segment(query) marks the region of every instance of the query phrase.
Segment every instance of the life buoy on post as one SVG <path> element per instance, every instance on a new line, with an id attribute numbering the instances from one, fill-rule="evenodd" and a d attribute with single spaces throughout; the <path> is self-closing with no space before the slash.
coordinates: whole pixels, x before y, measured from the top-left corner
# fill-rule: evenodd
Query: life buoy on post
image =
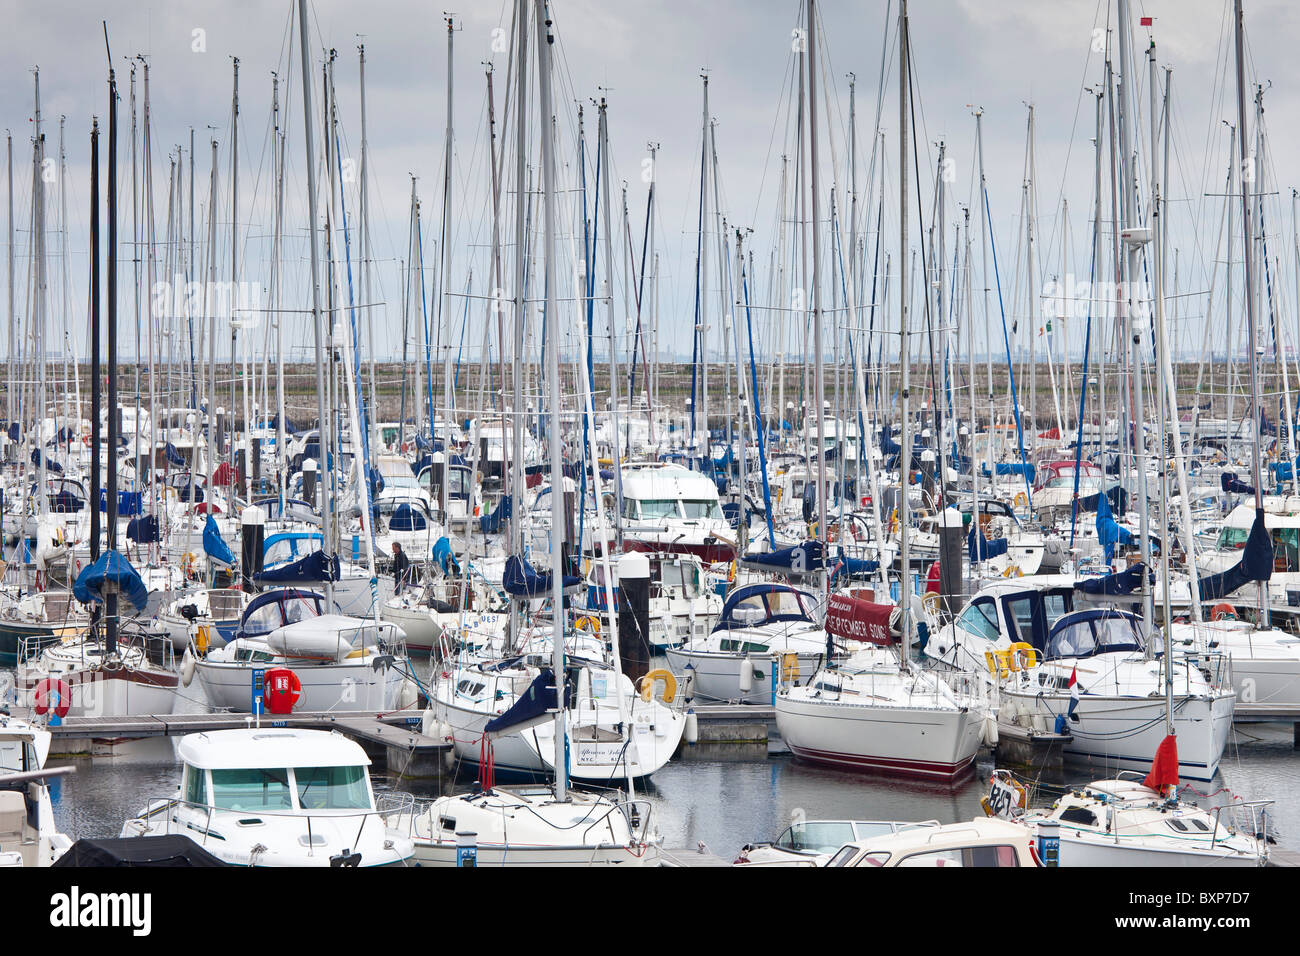
<path id="1" fill-rule="evenodd" d="M 71 688 L 63 679 L 46 677 L 36 684 L 34 695 L 34 710 L 40 716 L 52 711 L 60 719 L 66 716 L 69 711 L 71 703 Z"/>
<path id="2" fill-rule="evenodd" d="M 301 681 L 295 673 L 287 668 L 276 668 L 266 672 L 265 679 L 264 701 L 267 711 L 273 714 L 287 715 L 291 713 L 301 694 Z"/>
<path id="3" fill-rule="evenodd" d="M 1018 492 L 1013 499 L 1014 507 L 1021 508 L 1028 505 L 1028 498 L 1026 492 Z"/>

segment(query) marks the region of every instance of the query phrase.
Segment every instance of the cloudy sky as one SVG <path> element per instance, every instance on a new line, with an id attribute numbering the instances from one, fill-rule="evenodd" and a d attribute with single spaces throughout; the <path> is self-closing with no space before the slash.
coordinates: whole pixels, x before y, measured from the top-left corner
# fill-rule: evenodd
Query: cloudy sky
<path id="1" fill-rule="evenodd" d="M 164 239 L 170 160 L 195 135 L 197 231 L 206 232 L 212 138 L 218 142 L 217 275 L 229 277 L 231 57 L 240 58 L 239 237 L 242 281 L 269 284 L 272 178 L 269 141 L 272 70 L 288 85 L 285 310 L 306 306 L 304 150 L 295 2 L 48 2 L 11 4 L 0 44 L 2 119 L 13 135 L 18 237 L 18 312 L 27 311 L 34 68 L 39 66 L 46 155 L 57 156 L 58 118 L 66 117 L 69 309 L 64 310 L 62 239 L 49 238 L 54 336 L 66 312 L 75 350 L 84 355 L 90 116 L 107 121 L 106 62 L 101 19 L 107 22 L 122 100 L 120 146 L 123 256 L 130 258 L 130 59 L 140 53 L 150 65 L 156 237 Z M 595 96 L 608 97 L 616 235 L 623 240 L 620 188 L 625 181 L 638 263 L 648 187 L 641 176 L 648 143 L 658 143 L 656 248 L 661 256 L 660 343 L 666 350 L 689 353 L 693 305 L 701 125 L 701 72 L 707 70 L 724 215 L 753 234 L 755 298 L 767 300 L 777 237 L 781 156 L 793 152 L 794 31 L 804 19 L 802 2 L 610 2 L 555 0 L 556 88 L 567 270 L 580 247 L 576 111 L 586 107 L 589 189 L 595 169 Z M 974 104 L 984 109 L 985 158 L 1004 297 L 1013 318 L 1025 308 L 1020 250 L 1028 104 L 1034 104 L 1039 284 L 1060 275 L 1087 278 L 1092 188 L 1093 100 L 1083 87 L 1102 82 L 1104 33 L 1116 14 L 1105 2 L 914 2 L 910 8 L 924 217 L 932 221 L 937 143 L 944 140 L 952 170 L 945 215 L 950 226 L 975 196 Z M 400 352 L 403 260 L 407 258 L 411 176 L 417 177 L 427 269 L 431 270 L 441 223 L 447 56 L 443 10 L 427 3 L 318 1 L 310 4 L 318 161 L 321 51 L 334 48 L 341 156 L 360 160 L 357 43 L 365 43 L 373 241 L 379 289 L 373 295 L 375 350 L 381 358 Z M 1149 128 L 1144 48 L 1155 37 L 1160 66 L 1173 69 L 1173 122 L 1168 197 L 1181 294 L 1209 289 L 1223 210 L 1222 191 L 1229 143 L 1223 120 L 1236 121 L 1230 1 L 1143 0 L 1132 7 L 1134 46 L 1143 72 L 1133 86 L 1142 108 L 1137 148 L 1146 156 Z M 472 267 L 474 295 L 486 295 L 490 224 L 485 63 L 493 64 L 498 130 L 508 147 L 502 233 L 512 239 L 513 108 L 503 129 L 513 2 L 483 0 L 454 10 L 455 133 L 450 285 L 463 291 Z M 857 75 L 860 191 L 864 204 L 884 41 L 889 49 L 884 100 L 885 250 L 897 261 L 898 127 L 896 12 L 885 1 L 820 3 L 822 216 L 827 217 L 831 186 L 847 179 L 848 74 Z M 1293 326 L 1290 201 L 1295 150 L 1300 9 L 1282 0 L 1247 0 L 1248 76 L 1271 85 L 1265 97 L 1270 254 L 1281 257 L 1280 306 Z M 446 338 L 456 341 L 468 306 L 463 357 L 478 354 L 486 309 L 485 300 L 452 298 L 445 318 Z M 1184 349 L 1199 353 L 1206 297 L 1185 296 L 1174 335 Z M 301 357 L 310 338 L 305 319 L 289 314 L 284 337 Z M 615 295 L 624 310 L 623 245 L 615 245 Z M 124 355 L 134 351 L 134 306 L 125 302 Z M 760 348 L 775 349 L 772 317 L 757 318 Z M 59 182 L 50 185 L 50 226 L 58 224 Z M 356 216 L 356 184 L 343 188 L 348 217 Z M 535 145 L 537 98 L 534 81 L 527 106 Z M 909 171 L 913 241 L 916 236 L 916 184 Z M 137 68 L 138 110 L 143 113 L 143 73 Z M 1062 229 L 1062 198 L 1069 203 L 1068 229 Z"/>

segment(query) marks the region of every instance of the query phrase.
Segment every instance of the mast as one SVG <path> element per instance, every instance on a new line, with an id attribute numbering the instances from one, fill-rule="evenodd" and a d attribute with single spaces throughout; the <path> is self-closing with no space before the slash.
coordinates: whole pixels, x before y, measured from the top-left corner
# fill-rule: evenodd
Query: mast
<path id="1" fill-rule="evenodd" d="M 1139 248 L 1150 238 L 1137 227 L 1137 185 L 1131 141 L 1136 112 L 1130 108 L 1137 101 L 1129 93 L 1133 84 L 1129 74 L 1129 21 L 1127 0 L 1118 0 L 1118 24 L 1121 79 L 1119 95 L 1121 154 L 1123 164 L 1122 193 L 1126 238 L 1125 294 L 1119 298 L 1127 326 L 1125 346 L 1130 356 L 1131 418 L 1134 427 L 1133 448 L 1138 481 L 1140 550 L 1141 560 L 1145 567 L 1151 567 L 1149 505 L 1146 452 L 1143 387 L 1144 358 L 1140 325 L 1135 314 L 1137 277 L 1139 273 Z M 1142 581 L 1143 619 L 1148 628 L 1152 626 L 1154 617 L 1152 593 L 1145 572 Z"/>
<path id="2" fill-rule="evenodd" d="M 91 386 L 90 541 L 90 555 L 92 563 L 99 558 L 101 525 L 99 508 L 101 447 L 100 414 L 100 269 L 99 246 L 100 219 L 99 214 L 99 125 L 96 117 L 92 120 L 91 143 L 90 240 L 90 314 Z"/>
<path id="3" fill-rule="evenodd" d="M 312 307 L 315 335 L 316 382 L 320 424 L 320 447 L 322 451 L 322 466 L 328 469 L 327 451 L 330 447 L 330 423 L 325 388 L 325 342 L 324 319 L 320 306 L 320 287 L 317 232 L 317 198 L 316 194 L 310 65 L 311 61 L 307 31 L 306 0 L 298 0 L 301 66 L 303 90 L 304 139 L 306 159 L 312 288 Z M 322 550 L 327 560 L 330 556 L 333 522 L 329 490 L 330 481 L 320 481 L 322 500 Z M 333 583 L 327 574 L 325 585 L 327 607 L 333 607 Z"/>
<path id="4" fill-rule="evenodd" d="M 908 338 L 908 224 L 907 207 L 909 54 L 907 0 L 901 0 L 899 28 L 900 74 L 899 106 L 900 110 L 900 174 L 899 181 L 900 203 L 900 271 L 899 294 L 900 318 L 900 396 L 902 420 L 899 509 L 900 583 L 899 605 L 901 612 L 900 666 L 906 666 L 911 632 L 911 595 L 909 490 L 912 448 L 909 393 L 910 357 Z"/>
<path id="5" fill-rule="evenodd" d="M 514 277 L 512 398 L 509 420 L 512 445 L 510 487 L 512 502 L 510 522 L 510 553 L 523 556 L 523 508 L 524 484 L 523 459 L 525 416 L 523 397 L 523 379 L 525 372 L 524 338 L 526 319 L 524 292 L 527 275 L 527 247 L 528 233 L 526 216 L 528 201 L 526 170 L 527 140 L 527 110 L 528 0 L 516 0 L 516 50 L 518 61 L 515 71 L 516 91 L 514 100 L 516 108 L 515 177 Z M 510 634 L 512 642 L 519 635 L 519 610 L 517 602 L 511 601 Z M 539 49 L 541 44 L 541 34 L 539 26 Z"/>
<path id="6" fill-rule="evenodd" d="M 555 200 L 555 168 L 552 125 L 551 50 L 554 39 L 545 0 L 535 0 L 538 50 L 539 100 L 543 186 L 544 258 L 546 313 L 552 340 L 547 352 L 548 366 L 547 372 L 551 419 L 548 436 L 551 478 L 551 524 L 553 663 L 557 700 L 554 737 L 555 745 L 556 799 L 567 800 L 567 742 L 565 706 L 564 635 L 565 616 L 563 594 L 565 528 L 561 434 L 561 408 L 558 318 L 556 289 L 555 244 L 557 230 Z"/>
<path id="7" fill-rule="evenodd" d="M 117 164 L 116 151 L 117 129 L 117 96 L 115 75 L 109 55 L 109 127 L 107 201 L 108 206 L 107 243 L 107 345 L 108 357 L 107 424 L 107 496 L 106 547 L 109 552 L 115 550 L 118 506 L 117 497 L 117 457 L 118 435 L 117 331 L 118 321 L 117 278 Z M 110 658 L 116 651 L 118 596 L 116 589 L 109 587 L 105 596 L 106 619 L 105 655 Z M 106 52 L 108 42 L 105 24 Z"/>
<path id="8" fill-rule="evenodd" d="M 1240 177 L 1243 235 L 1243 258 L 1247 309 L 1250 373 L 1250 403 L 1254 437 L 1251 454 L 1251 471 L 1257 518 L 1263 513 L 1260 450 L 1260 408 L 1256 345 L 1256 313 L 1257 305 L 1253 292 L 1253 259 L 1251 237 L 1252 227 L 1250 193 L 1252 176 L 1248 174 L 1250 158 L 1246 151 L 1246 117 L 1244 67 L 1244 17 L 1241 0 L 1234 0 L 1236 71 L 1238 108 L 1238 129 L 1242 133 L 1237 138 L 1240 167 L 1243 173 Z M 1267 582 L 1260 582 L 1257 587 L 1264 629 L 1270 627 L 1269 599 Z"/>
<path id="9" fill-rule="evenodd" d="M 442 266 L 438 284 L 441 292 L 438 305 L 439 335 L 445 329 L 450 333 L 451 320 L 442 321 L 447 305 L 451 261 L 450 244 L 450 212 L 452 181 L 453 135 L 453 56 L 454 24 L 452 16 L 446 18 L 447 30 L 447 95 L 444 168 L 444 185 L 441 236 Z M 450 440 L 452 424 L 454 420 L 454 394 L 452 376 L 452 356 L 451 337 L 448 333 L 443 367 L 443 405 L 444 425 L 443 448 L 443 477 L 440 491 L 443 522 L 449 529 L 451 521 L 448 516 L 451 448 Z M 436 418 L 430 408 L 431 424 Z"/>
<path id="10" fill-rule="evenodd" d="M 817 122 L 817 75 L 816 44 L 817 30 L 815 0 L 807 0 L 807 45 L 810 209 L 812 238 L 812 267 L 811 298 L 814 346 L 814 396 L 815 434 L 817 454 L 817 485 L 818 523 L 817 538 L 824 547 L 827 540 L 827 490 L 824 433 L 824 350 L 820 293 L 820 246 L 818 228 L 820 206 Z M 829 589 L 829 577 L 823 573 L 819 578 L 823 594 Z M 823 550 L 822 571 L 826 570 L 826 556 Z"/>

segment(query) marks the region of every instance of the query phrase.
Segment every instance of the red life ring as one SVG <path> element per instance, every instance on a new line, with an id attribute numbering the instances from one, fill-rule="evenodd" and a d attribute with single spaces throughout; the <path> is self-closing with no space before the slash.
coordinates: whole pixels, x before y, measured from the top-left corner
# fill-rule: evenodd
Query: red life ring
<path id="1" fill-rule="evenodd" d="M 52 710 L 60 718 L 65 717 L 70 709 L 71 699 L 71 690 L 69 685 L 61 679 L 52 679 L 47 677 L 41 680 L 36 686 L 34 693 L 34 709 L 37 714 L 43 715 Z M 51 700 L 53 696 L 57 701 L 51 709 Z"/>
<path id="2" fill-rule="evenodd" d="M 271 713 L 285 715 L 291 713 L 301 694 L 301 683 L 296 673 L 286 668 L 276 668 L 266 672 L 265 681 L 264 698 L 267 710 Z"/>

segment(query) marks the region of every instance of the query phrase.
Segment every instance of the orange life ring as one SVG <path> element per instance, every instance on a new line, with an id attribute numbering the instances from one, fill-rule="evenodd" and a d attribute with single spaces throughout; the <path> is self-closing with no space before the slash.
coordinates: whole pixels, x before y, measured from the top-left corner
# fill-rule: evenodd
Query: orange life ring
<path id="1" fill-rule="evenodd" d="M 1227 603 L 1219 603 L 1214 606 L 1211 612 L 1211 620 L 1215 621 L 1222 620 L 1239 620 L 1235 607 Z"/>

